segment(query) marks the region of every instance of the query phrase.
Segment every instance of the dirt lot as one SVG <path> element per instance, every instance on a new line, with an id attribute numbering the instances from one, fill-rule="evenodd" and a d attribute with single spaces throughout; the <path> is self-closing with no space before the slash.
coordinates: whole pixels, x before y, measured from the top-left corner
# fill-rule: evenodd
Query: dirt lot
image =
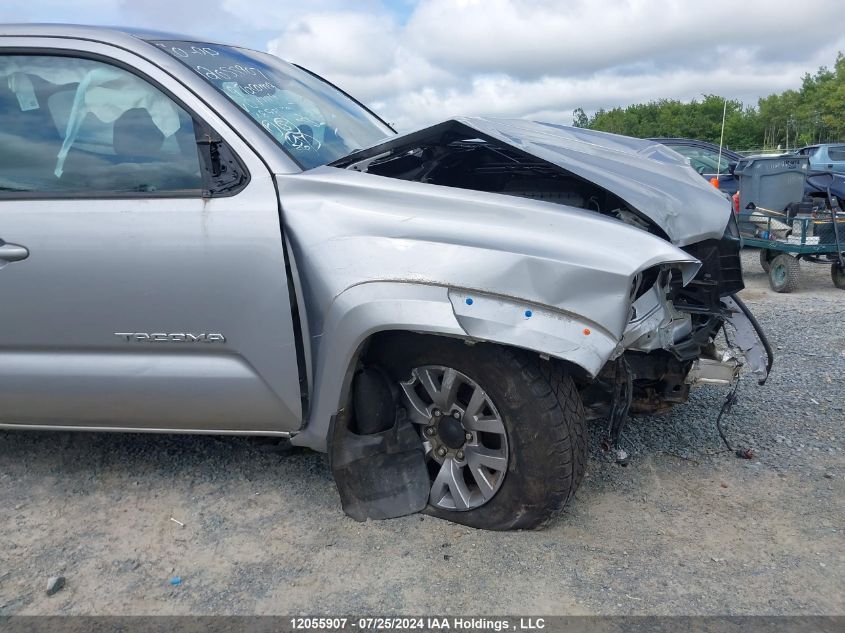
<path id="1" fill-rule="evenodd" d="M 360 524 L 344 516 L 323 455 L 283 449 L 254 439 L 133 435 L 0 432 L 0 614 L 291 614 L 296 613 L 593 614 L 845 614 L 845 292 L 833 288 L 827 267 L 804 266 L 802 292 L 785 296 L 770 292 L 753 251 L 745 254 L 747 288 L 742 295 L 769 332 L 778 353 L 775 372 L 765 388 L 744 380 L 740 401 L 724 426 L 738 445 L 753 447 L 758 457 L 746 462 L 725 451 L 713 424 L 725 392 L 715 388 L 700 390 L 690 403 L 661 418 L 634 418 L 624 435 L 633 460 L 625 469 L 598 451 L 596 432 L 587 478 L 570 508 L 541 532 L 487 533 L 420 516 Z M 58 573 L 67 577 L 67 586 L 51 598 L 45 595 L 46 579 Z"/>

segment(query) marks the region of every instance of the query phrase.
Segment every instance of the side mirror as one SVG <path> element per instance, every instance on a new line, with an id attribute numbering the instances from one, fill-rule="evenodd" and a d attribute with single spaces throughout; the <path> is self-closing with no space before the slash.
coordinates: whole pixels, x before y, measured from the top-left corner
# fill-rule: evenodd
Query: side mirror
<path id="1" fill-rule="evenodd" d="M 222 164 L 220 158 L 220 148 L 223 141 L 209 131 L 198 136 L 196 141 L 202 155 L 206 169 L 210 172 L 211 176 L 216 178 L 220 176 L 223 170 Z"/>
<path id="2" fill-rule="evenodd" d="M 203 198 L 210 198 L 216 196 L 233 194 L 248 182 L 248 174 L 239 159 L 223 140 L 207 126 L 200 124 L 195 124 L 195 138 L 199 152 L 203 182 Z"/>
<path id="3" fill-rule="evenodd" d="M 728 170 L 731 175 L 734 175 L 734 172 L 739 162 L 733 161 L 728 163 Z"/>

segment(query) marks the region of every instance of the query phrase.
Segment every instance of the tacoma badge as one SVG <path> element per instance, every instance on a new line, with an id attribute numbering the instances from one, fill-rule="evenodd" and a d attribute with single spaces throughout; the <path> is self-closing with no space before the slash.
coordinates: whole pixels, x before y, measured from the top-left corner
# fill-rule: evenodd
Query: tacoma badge
<path id="1" fill-rule="evenodd" d="M 195 343 L 199 342 L 208 343 L 225 343 L 226 337 L 220 333 L 152 333 L 134 332 L 124 333 L 113 333 L 117 336 L 122 338 L 127 342 L 154 342 L 177 343 Z"/>

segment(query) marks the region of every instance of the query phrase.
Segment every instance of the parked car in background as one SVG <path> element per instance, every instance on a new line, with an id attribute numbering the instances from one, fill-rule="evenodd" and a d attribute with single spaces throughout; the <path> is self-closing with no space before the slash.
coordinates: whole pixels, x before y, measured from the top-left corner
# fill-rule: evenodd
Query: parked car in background
<path id="1" fill-rule="evenodd" d="M 691 167 L 708 180 L 719 177 L 719 189 L 729 195 L 733 195 L 738 190 L 738 182 L 731 171 L 743 156 L 725 148 L 720 151 L 719 146 L 709 142 L 683 138 L 653 138 L 649 140 L 658 142 L 669 147 L 689 159 Z"/>
<path id="2" fill-rule="evenodd" d="M 719 146 L 711 142 L 682 138 L 652 138 L 651 140 L 662 143 L 689 159 L 691 167 L 708 180 L 718 176 L 720 190 L 729 195 L 733 195 L 739 189 L 739 179 L 733 175 L 733 170 L 743 156 L 727 148 L 722 148 L 720 157 Z M 814 198 L 826 198 L 828 188 L 831 195 L 837 197 L 841 207 L 845 201 L 845 175 L 829 168 L 814 166 L 812 156 L 810 160 L 811 170 L 805 181 L 805 194 Z M 824 147 L 837 147 L 833 155 L 843 158 L 841 164 L 845 171 L 845 144 L 826 146 L 815 146 L 796 150 L 798 154 L 810 149 Z"/>
<path id="3" fill-rule="evenodd" d="M 837 201 L 840 208 L 845 207 L 845 174 L 829 171 L 811 171 L 807 176 L 805 182 L 805 194 L 815 199 L 826 198 L 828 190 L 833 198 Z"/>
<path id="4" fill-rule="evenodd" d="M 811 170 L 818 171 L 832 171 L 838 173 L 845 173 L 845 144 L 818 144 L 804 147 L 795 151 L 795 154 L 809 157 L 810 166 Z"/>

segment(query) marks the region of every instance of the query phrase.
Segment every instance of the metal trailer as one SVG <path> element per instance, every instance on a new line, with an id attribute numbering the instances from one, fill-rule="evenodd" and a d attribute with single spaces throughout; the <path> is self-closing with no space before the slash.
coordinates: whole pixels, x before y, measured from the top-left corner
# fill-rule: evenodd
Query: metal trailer
<path id="1" fill-rule="evenodd" d="M 832 281 L 837 288 L 845 289 L 845 253 L 842 248 L 845 235 L 845 217 L 833 198 L 828 197 L 828 207 L 814 210 L 811 215 L 804 217 L 757 207 L 752 210 L 744 210 L 738 214 L 743 227 L 753 226 L 751 234 L 747 228 L 742 235 L 744 245 L 760 248 L 760 260 L 762 268 L 768 273 L 770 285 L 775 292 L 786 293 L 798 290 L 800 279 L 800 260 L 830 264 Z"/>
<path id="2" fill-rule="evenodd" d="M 845 233 L 845 218 L 837 197 L 832 195 L 828 184 L 825 197 L 807 198 L 804 192 L 804 185 L 807 175 L 811 174 L 807 156 L 779 155 L 775 156 L 753 156 L 742 159 L 734 169 L 734 174 L 739 180 L 739 191 L 735 197 L 738 225 L 745 245 L 760 247 L 761 265 L 768 274 L 771 287 L 777 292 L 785 293 L 797 290 L 800 282 L 800 260 L 830 264 L 832 280 L 837 288 L 845 288 L 845 261 L 842 244 Z M 832 183 L 833 175 L 828 173 Z"/>

